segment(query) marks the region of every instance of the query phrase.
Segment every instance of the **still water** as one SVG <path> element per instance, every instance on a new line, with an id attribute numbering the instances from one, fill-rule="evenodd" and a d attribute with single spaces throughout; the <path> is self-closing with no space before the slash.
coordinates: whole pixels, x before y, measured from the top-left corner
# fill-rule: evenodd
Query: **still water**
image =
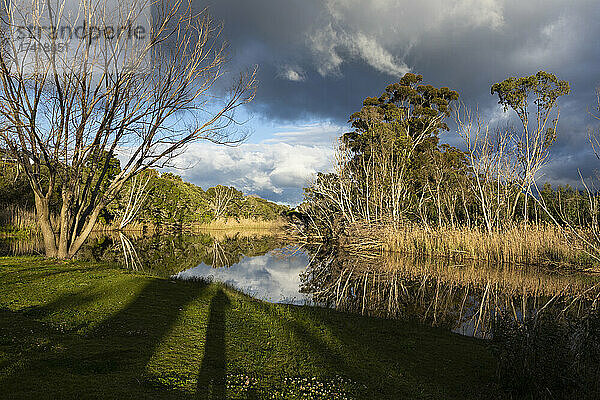
<path id="1" fill-rule="evenodd" d="M 262 255 L 250 257 L 245 256 L 238 262 L 228 267 L 222 268 L 215 268 L 204 263 L 173 275 L 174 279 L 194 279 L 203 278 L 228 284 L 256 298 L 276 303 L 305 304 L 311 302 L 308 295 L 299 291 L 301 284 L 300 274 L 306 269 L 309 260 L 306 253 L 299 251 L 290 254 L 284 251 L 290 249 L 278 249 Z"/>
<path id="2" fill-rule="evenodd" d="M 493 324 L 500 315 L 519 321 L 535 317 L 540 310 L 556 313 L 584 314 L 597 305 L 600 297 L 600 278 L 591 274 L 561 272 L 522 266 L 503 266 L 472 262 L 456 263 L 441 259 L 417 259 L 395 255 L 376 257 L 360 257 L 322 246 L 301 246 L 264 233 L 212 231 L 193 235 L 166 235 L 149 237 L 125 235 L 95 235 L 81 253 L 82 259 L 113 263 L 123 267 L 173 279 L 208 280 L 223 282 L 254 297 L 271 302 L 294 304 L 312 304 L 371 316 L 416 320 L 469 336 L 490 337 Z M 42 243 L 30 240 L 0 240 L 0 256 L 42 253 Z"/>

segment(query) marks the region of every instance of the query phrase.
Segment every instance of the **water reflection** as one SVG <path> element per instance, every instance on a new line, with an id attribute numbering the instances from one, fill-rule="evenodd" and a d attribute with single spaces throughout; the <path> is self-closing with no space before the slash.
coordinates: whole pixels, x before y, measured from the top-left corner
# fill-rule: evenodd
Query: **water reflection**
<path id="1" fill-rule="evenodd" d="M 127 268 L 164 276 L 169 276 L 202 264 L 217 268 L 229 267 L 238 263 L 245 257 L 261 256 L 283 246 L 281 239 L 269 233 L 207 231 L 194 234 L 170 234 L 149 236 L 134 232 L 122 233 L 93 233 L 78 254 L 78 259 L 122 265 Z M 0 256 L 38 255 L 43 253 L 43 243 L 41 237 L 22 239 L 0 239 Z"/>
<path id="2" fill-rule="evenodd" d="M 186 270 L 175 275 L 176 279 L 189 279 L 206 278 L 228 284 L 256 298 L 273 302 L 293 304 L 306 304 L 311 299 L 307 295 L 299 292 L 300 284 L 300 275 L 305 270 L 308 263 L 308 257 L 304 252 L 294 251 L 298 249 L 293 247 L 285 250 L 280 249 L 268 252 L 264 255 L 251 257 L 245 257 L 237 263 L 227 268 L 215 268 L 203 263 L 196 267 Z"/>
<path id="3" fill-rule="evenodd" d="M 33 238 L 0 238 L 0 256 L 10 256 L 33 255 L 40 255 L 44 254 L 44 245 L 41 237 L 35 237 Z"/>
<path id="4" fill-rule="evenodd" d="M 298 304 L 317 304 L 345 311 L 389 318 L 415 319 L 431 325 L 440 326 L 465 335 L 490 337 L 493 326 L 500 316 L 522 322 L 537 317 L 540 311 L 577 317 L 598 306 L 600 295 L 600 279 L 594 275 L 559 272 L 521 266 L 495 265 L 473 262 L 455 266 L 444 259 L 418 259 L 393 255 L 364 257 L 342 253 L 332 248 L 313 246 L 301 248 L 271 235 L 254 232 L 221 232 L 217 231 L 186 235 L 138 236 L 130 234 L 95 234 L 82 251 L 79 258 L 115 264 L 161 276 L 182 279 L 210 279 L 226 283 L 255 297 L 269 301 Z M 0 240 L 0 254 L 40 254 L 42 243 L 30 240 Z"/>
<path id="5" fill-rule="evenodd" d="M 127 267 L 163 276 L 170 276 L 203 264 L 215 268 L 230 267 L 239 263 L 246 257 L 261 256 L 272 250 L 282 246 L 280 240 L 275 236 L 265 235 L 261 236 L 247 235 L 240 232 L 220 233 L 206 232 L 193 235 L 162 235 L 133 237 L 129 235 L 109 236 L 101 236 L 91 240 L 89 244 L 81 253 L 80 258 L 113 263 L 123 264 Z"/>
<path id="6" fill-rule="evenodd" d="M 540 311 L 572 314 L 583 313 L 596 306 L 600 291 L 597 277 L 584 274 L 564 274 L 520 266 L 500 266 L 474 262 L 462 265 L 451 265 L 444 259 L 419 259 L 404 257 L 398 254 L 381 257 L 363 257 L 337 253 L 327 249 L 316 249 L 313 261 L 304 273 L 302 279 L 302 291 L 312 297 L 315 302 L 346 311 L 391 318 L 417 319 L 433 325 L 445 327 L 461 334 L 480 337 L 490 337 L 493 325 L 500 316 L 509 316 L 517 321 L 535 318 Z"/>

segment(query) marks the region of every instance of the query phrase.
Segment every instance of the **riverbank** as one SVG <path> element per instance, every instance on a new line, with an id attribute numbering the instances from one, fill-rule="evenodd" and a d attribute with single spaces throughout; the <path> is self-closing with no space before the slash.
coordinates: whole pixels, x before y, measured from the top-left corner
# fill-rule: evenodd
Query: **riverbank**
<path id="1" fill-rule="evenodd" d="M 55 261 L 27 257 L 0 259 L 0 383 L 7 398 L 145 398 L 208 398 L 207 387 L 215 398 L 239 398 L 324 399 L 481 398 L 482 392 L 489 389 L 493 380 L 494 362 L 485 342 L 413 323 L 364 317 L 317 308 L 270 304 L 255 300 L 223 285 L 203 282 L 176 282 L 142 275 L 100 264 Z"/>
<path id="2" fill-rule="evenodd" d="M 220 218 L 206 222 L 197 222 L 182 224 L 163 224 L 143 223 L 134 221 L 122 229 L 117 222 L 109 224 L 97 223 L 92 232 L 99 233 L 106 233 L 123 232 L 133 234 L 157 234 L 167 232 L 174 232 L 195 233 L 207 230 L 218 231 L 253 231 L 257 232 L 272 231 L 279 231 L 283 233 L 288 224 L 287 220 L 281 217 L 271 219 L 253 218 Z M 15 238 L 32 237 L 41 234 L 36 222 L 34 212 L 20 209 L 16 207 L 8 207 L 0 213 L 0 238 Z"/>
<path id="3" fill-rule="evenodd" d="M 120 229 L 118 225 L 109 225 L 97 224 L 94 230 L 95 233 L 101 233 L 108 234 L 116 232 L 123 232 L 134 236 L 142 234 L 147 235 L 163 234 L 166 232 L 178 232 L 190 234 L 207 231 L 242 232 L 256 232 L 262 234 L 275 231 L 283 233 L 287 225 L 287 221 L 281 218 L 266 220 L 252 218 L 244 219 L 226 218 L 228 219 L 219 219 L 208 222 L 198 223 L 192 223 L 181 225 L 156 225 L 145 223 L 131 223 L 125 229 Z"/>

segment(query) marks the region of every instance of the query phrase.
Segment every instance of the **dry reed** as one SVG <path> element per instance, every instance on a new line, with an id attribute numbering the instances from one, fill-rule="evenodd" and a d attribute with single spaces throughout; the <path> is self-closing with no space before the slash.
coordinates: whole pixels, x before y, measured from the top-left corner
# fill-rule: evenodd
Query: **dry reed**
<path id="1" fill-rule="evenodd" d="M 286 221 L 280 218 L 273 220 L 266 220 L 249 218 L 247 219 L 236 219 L 232 218 L 224 219 L 221 218 L 207 223 L 199 224 L 193 224 L 188 228 L 195 229 L 224 230 L 239 229 L 248 230 L 246 229 L 259 230 L 282 230 L 287 225 Z"/>
<path id="2" fill-rule="evenodd" d="M 468 259 L 500 264 L 516 264 L 566 266 L 581 269 L 589 269 L 595 267 L 592 257 L 588 256 L 585 247 L 573 245 L 573 240 L 567 240 L 566 233 L 556 226 L 539 224 L 526 226 L 522 225 L 490 233 L 479 228 L 442 228 L 431 230 L 418 226 L 408 226 L 394 227 L 390 226 L 374 227 L 357 226 L 350 229 L 343 243 L 343 247 L 356 254 L 377 251 L 381 252 L 390 252 L 432 257 L 439 256 L 449 258 L 458 262 Z"/>
<path id="3" fill-rule="evenodd" d="M 561 307 L 575 305 L 584 307 L 600 295 L 600 285 L 596 277 L 586 274 L 569 274 L 553 273 L 542 268 L 519 267 L 510 265 L 501 266 L 472 261 L 457 266 L 441 258 L 419 259 L 395 253 L 388 253 L 378 258 L 350 256 L 341 254 L 332 261 L 311 263 L 304 283 L 308 292 L 314 294 L 316 300 L 343 310 L 369 315 L 389 317 L 416 317 L 437 324 L 447 325 L 467 334 L 486 338 L 499 311 L 513 311 L 515 320 L 533 316 L 553 301 L 561 302 Z"/>
<path id="4" fill-rule="evenodd" d="M 0 233 L 6 235 L 17 232 L 17 233 L 34 234 L 39 233 L 35 211 L 14 205 L 9 205 L 5 206 L 0 206 Z M 58 216 L 54 215 L 51 218 L 53 223 L 55 223 Z"/>

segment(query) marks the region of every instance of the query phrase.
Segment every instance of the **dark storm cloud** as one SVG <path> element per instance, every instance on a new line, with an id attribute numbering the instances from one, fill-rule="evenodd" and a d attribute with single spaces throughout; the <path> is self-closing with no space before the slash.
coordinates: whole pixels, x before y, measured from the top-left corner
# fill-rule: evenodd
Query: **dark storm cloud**
<path id="1" fill-rule="evenodd" d="M 278 118 L 292 118 L 299 113 L 309 112 L 320 116 L 344 119 L 366 95 L 377 94 L 400 74 L 403 64 L 413 71 L 425 74 L 429 81 L 457 88 L 468 101 L 490 103 L 489 85 L 512 74 L 534 73 L 542 67 L 572 81 L 576 90 L 595 85 L 600 78 L 594 68 L 600 60 L 599 33 L 600 6 L 594 1 L 559 2 L 555 1 L 423 1 L 418 7 L 410 2 L 380 0 L 371 2 L 341 1 L 220 0 L 205 3 L 216 18 L 225 22 L 225 34 L 231 44 L 232 58 L 237 66 L 259 64 L 261 85 L 255 106 L 268 115 Z M 288 71 L 297 72 L 303 79 L 285 80 Z M 376 54 L 380 49 L 394 60 L 386 63 L 385 54 Z"/>
<path id="2" fill-rule="evenodd" d="M 561 100 L 561 121 L 558 141 L 553 148 L 551 164 L 546 171 L 546 178 L 559 182 L 576 182 L 579 168 L 589 176 L 597 164 L 589 149 L 585 133 L 593 121 L 586 112 L 594 103 L 594 88 L 600 84 L 600 6 L 596 0 L 557 1 L 539 0 L 423 0 L 418 2 L 391 0 L 360 1 L 356 0 L 252 0 L 199 1 L 198 6 L 208 6 L 211 14 L 226 24 L 224 34 L 230 43 L 231 71 L 238 71 L 255 64 L 259 66 L 259 90 L 250 110 L 269 121 L 304 124 L 308 121 L 327 120 L 343 126 L 350 114 L 359 108 L 364 97 L 381 94 L 386 85 L 395 81 L 408 70 L 423 74 L 427 81 L 438 86 L 448 86 L 460 92 L 462 101 L 479 108 L 491 121 L 506 119 L 489 90 L 491 84 L 511 76 L 529 75 L 543 69 L 571 82 L 572 94 Z M 445 134 L 444 140 L 457 144 L 456 136 Z"/>

